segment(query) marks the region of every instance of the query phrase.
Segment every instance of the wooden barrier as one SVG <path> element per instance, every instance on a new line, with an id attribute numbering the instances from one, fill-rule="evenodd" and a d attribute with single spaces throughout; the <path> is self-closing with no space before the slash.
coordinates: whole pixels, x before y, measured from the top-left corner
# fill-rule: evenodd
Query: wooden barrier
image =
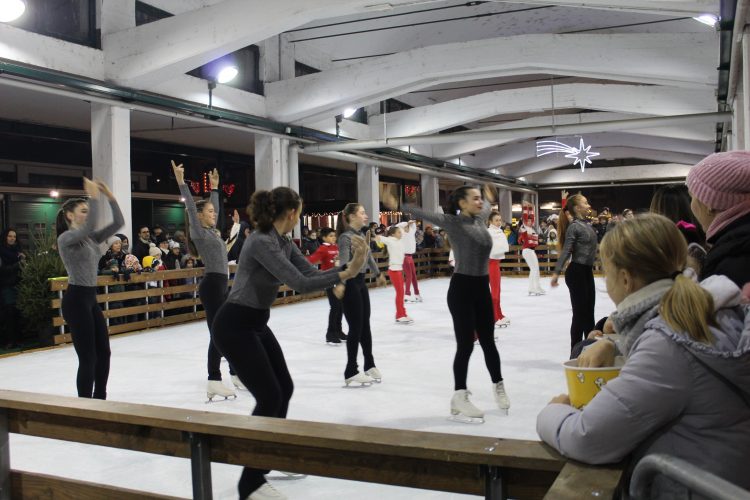
<path id="1" fill-rule="evenodd" d="M 198 285 L 204 272 L 201 268 L 131 274 L 128 281 L 107 276 L 98 276 L 97 285 L 100 289 L 96 299 L 102 306 L 110 335 L 172 325 L 201 319 L 205 317 L 198 294 Z M 442 249 L 426 249 L 416 252 L 414 259 L 418 279 L 448 276 L 453 272 L 448 263 L 449 251 Z M 52 325 L 58 329 L 58 334 L 52 337 L 55 344 L 71 342 L 71 336 L 66 331 L 61 309 L 62 298 L 68 285 L 67 278 L 52 278 L 49 286 L 58 296 L 50 301 L 53 312 Z M 522 257 L 520 246 L 512 246 L 501 264 L 503 275 L 528 275 L 528 266 Z M 273 305 L 280 305 L 323 296 L 323 292 L 300 294 L 283 285 Z M 557 254 L 545 246 L 539 246 L 537 250 L 541 274 L 550 274 L 557 262 Z M 385 251 L 374 254 L 381 271 L 387 271 L 388 261 Z M 231 287 L 236 266 L 230 266 L 229 286 Z M 375 278 L 368 274 L 367 282 L 370 287 L 375 286 Z M 595 273 L 602 267 L 597 256 Z"/>
<path id="2" fill-rule="evenodd" d="M 168 497 L 42 475 L 10 470 L 8 433 L 13 433 L 191 459 L 193 499 L 211 499 L 211 463 L 215 462 L 431 490 L 480 495 L 493 500 L 505 498 L 571 500 L 585 498 L 612 499 L 623 475 L 621 466 L 594 467 L 567 461 L 549 447 L 539 442 L 425 432 L 234 415 L 125 403 L 0 390 L 0 483 L 0 498 L 6 498 L 9 484 L 15 498 L 161 498 Z"/>

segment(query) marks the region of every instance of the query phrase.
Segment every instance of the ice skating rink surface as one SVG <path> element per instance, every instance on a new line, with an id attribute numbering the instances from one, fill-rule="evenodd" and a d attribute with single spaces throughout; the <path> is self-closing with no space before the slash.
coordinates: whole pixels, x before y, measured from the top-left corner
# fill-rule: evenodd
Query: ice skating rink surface
<path id="1" fill-rule="evenodd" d="M 547 296 L 527 296 L 527 278 L 503 277 L 501 307 L 512 323 L 507 329 L 496 329 L 505 385 L 512 403 L 509 415 L 502 415 L 494 404 L 490 381 L 478 344 L 471 359 L 468 382 L 474 404 L 486 412 L 484 425 L 474 425 L 447 421 L 453 388 L 452 363 L 455 347 L 451 316 L 446 305 L 447 277 L 419 282 L 424 303 L 406 304 L 408 314 L 416 321 L 410 325 L 395 325 L 394 291 L 390 288 L 371 289 L 373 343 L 376 363 L 383 375 L 383 382 L 368 388 L 342 389 L 346 354 L 345 346 L 328 346 L 324 341 L 329 306 L 325 298 L 272 308 L 270 324 L 283 349 L 296 386 L 288 417 L 294 419 L 506 438 L 537 440 L 535 421 L 537 413 L 553 396 L 566 391 L 561 364 L 569 353 L 570 300 L 563 278 L 558 289 L 549 289 L 549 277 L 542 280 Z M 255 400 L 246 391 L 238 391 L 238 399 L 205 404 L 207 333 L 204 321 L 111 338 L 112 361 L 108 390 L 109 400 L 249 415 Z M 190 467 L 187 460 L 119 450 L 11 435 L 11 463 L 13 468 L 189 498 L 191 494 Z M 0 359 L 0 387 L 8 389 L 74 396 L 77 361 L 72 345 Z M 276 487 L 292 499 L 329 499 L 338 496 L 365 499 L 454 499 L 475 497 L 315 477 L 298 480 L 273 481 Z M 235 499 L 240 467 L 212 464 L 214 499 Z M 596 278 L 596 319 L 615 309 L 605 290 L 603 279 Z M 225 384 L 231 385 L 225 360 L 221 365 Z"/>

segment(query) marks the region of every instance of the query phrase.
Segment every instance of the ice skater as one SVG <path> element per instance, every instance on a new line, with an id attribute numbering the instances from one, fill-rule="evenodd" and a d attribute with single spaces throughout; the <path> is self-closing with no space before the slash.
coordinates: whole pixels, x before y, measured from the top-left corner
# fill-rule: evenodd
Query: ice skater
<path id="1" fill-rule="evenodd" d="M 226 244 L 215 231 L 218 210 L 220 201 L 218 192 L 219 184 L 219 175 L 217 170 L 213 169 L 209 176 L 211 187 L 210 200 L 201 200 L 196 203 L 184 180 L 184 167 L 172 161 L 173 170 L 181 195 L 185 199 L 186 211 L 186 225 L 190 254 L 194 257 L 200 256 L 205 266 L 204 274 L 199 286 L 198 293 L 206 315 L 206 320 L 209 332 L 209 343 L 207 357 L 208 380 L 206 390 L 209 403 L 216 395 L 225 399 L 236 398 L 236 393 L 222 383 L 222 376 L 220 368 L 221 356 L 212 339 L 212 326 L 216 313 L 226 298 L 228 287 L 228 262 Z M 245 389 L 230 363 L 230 376 L 237 389 Z"/>
<path id="2" fill-rule="evenodd" d="M 500 212 L 492 211 L 489 217 L 488 231 L 492 239 L 492 247 L 489 258 L 488 265 L 489 282 L 490 286 L 495 324 L 495 328 L 507 328 L 510 324 L 510 320 L 503 314 L 500 303 L 501 295 L 501 262 L 509 248 L 507 237 L 504 232 L 502 218 Z"/>
<path id="3" fill-rule="evenodd" d="M 572 308 L 572 320 L 570 330 L 571 352 L 575 345 L 585 338 L 588 333 L 594 329 L 595 291 L 593 273 L 593 266 L 596 255 L 598 241 L 596 233 L 584 218 L 589 214 L 591 208 L 586 198 L 580 193 L 569 197 L 565 203 L 558 220 L 559 228 L 559 240 L 560 254 L 556 264 L 551 282 L 551 287 L 557 287 L 560 272 L 570 256 L 571 261 L 565 272 L 565 281 L 569 291 Z"/>
<path id="4" fill-rule="evenodd" d="M 487 219 L 490 213 L 490 200 L 494 200 L 491 186 L 485 186 L 486 201 L 478 188 L 463 186 L 452 192 L 450 214 L 436 214 L 410 204 L 403 204 L 403 210 L 435 224 L 447 231 L 455 257 L 456 267 L 451 279 L 447 297 L 448 306 L 452 316 L 457 347 L 453 365 L 455 391 L 451 401 L 451 413 L 456 421 L 483 423 L 484 412 L 471 403 L 466 383 L 469 360 L 473 349 L 475 332 L 478 338 L 492 382 L 492 392 L 500 410 L 507 412 L 510 406 L 502 378 L 499 353 L 494 341 L 494 318 L 489 283 L 487 264 L 492 247 L 492 240 L 487 229 Z M 380 197 L 384 205 L 391 210 L 398 209 L 398 202 L 389 192 L 383 192 Z M 459 211 L 460 215 L 452 215 Z"/>
<path id="5" fill-rule="evenodd" d="M 351 238 L 350 245 L 353 255 L 347 268 L 334 267 L 326 271 L 320 271 L 310 264 L 288 235 L 298 223 L 302 207 L 302 200 L 296 192 L 286 187 L 278 187 L 270 191 L 257 191 L 253 194 L 248 212 L 257 229 L 245 241 L 240 257 L 234 283 L 227 299 L 216 314 L 212 332 L 215 345 L 235 369 L 239 378 L 257 401 L 252 415 L 285 418 L 293 389 L 293 383 L 281 348 L 274 334 L 268 326 L 271 306 L 277 297 L 280 286 L 284 284 L 301 293 L 327 289 L 356 275 L 365 263 L 366 245 L 361 236 Z M 286 498 L 267 483 L 264 477 L 268 470 L 245 468 L 238 485 L 240 498 L 253 500 Z"/>
<path id="6" fill-rule="evenodd" d="M 368 267 L 377 278 L 377 286 L 385 286 L 385 277 L 381 274 L 377 264 L 371 253 L 368 245 L 366 258 L 356 270 L 356 276 L 347 282 L 342 300 L 344 315 L 349 326 L 347 342 L 347 364 L 344 372 L 345 386 L 353 385 L 365 388 L 375 382 L 381 382 L 382 374 L 375 365 L 372 349 L 372 338 L 370 324 L 370 302 L 368 289 L 365 282 L 365 273 Z M 361 229 L 367 225 L 368 216 L 363 206 L 357 203 L 348 203 L 338 217 L 336 232 L 339 249 L 339 258 L 341 263 L 347 263 L 353 258 L 352 241 L 361 236 Z M 358 350 L 361 343 L 364 359 L 364 372 L 359 371 L 357 361 Z"/>
<path id="7" fill-rule="evenodd" d="M 307 257 L 308 261 L 314 264 L 319 263 L 321 271 L 326 271 L 336 266 L 338 262 L 339 251 L 336 241 L 336 234 L 334 229 L 330 228 L 324 228 L 320 230 L 321 244 L 313 254 Z M 326 335 L 326 343 L 329 345 L 340 346 L 342 342 L 347 340 L 347 336 L 342 329 L 342 307 L 341 300 L 335 296 L 333 287 L 326 289 L 326 293 L 329 303 L 329 317 Z"/>
<path id="8" fill-rule="evenodd" d="M 417 277 L 415 264 L 412 256 L 416 253 L 417 242 L 416 244 L 417 225 L 415 220 L 410 220 L 396 224 L 402 231 L 402 243 L 404 247 L 404 256 L 403 269 L 405 280 L 405 296 L 404 298 L 406 302 L 422 302 L 423 300 L 420 294 Z M 412 296 L 411 291 L 412 285 L 414 289 L 414 295 Z"/>
<path id="9" fill-rule="evenodd" d="M 83 177 L 84 190 L 90 199 L 76 198 L 67 200 L 58 212 L 56 220 L 57 248 L 68 275 L 68 288 L 62 299 L 62 310 L 63 318 L 69 326 L 74 346 L 79 362 L 76 384 L 79 397 L 105 399 L 107 395 L 106 389 L 110 368 L 110 347 L 107 325 L 96 298 L 98 262 L 101 254 L 99 245 L 115 234 L 124 224 L 124 219 L 116 199 L 106 184 L 100 181 L 92 181 Z M 106 196 L 112 215 L 112 222 L 100 229 L 94 228 L 105 200 L 101 199 Z"/>
<path id="10" fill-rule="evenodd" d="M 400 227 L 396 226 L 391 226 L 387 231 L 387 236 L 378 235 L 376 239 L 387 247 L 389 263 L 388 274 L 396 294 L 395 302 L 396 308 L 396 323 L 401 324 L 409 324 L 413 323 L 413 319 L 408 316 L 404 304 L 404 276 L 403 272 L 404 250 L 402 242 L 402 231 Z"/>
<path id="11" fill-rule="evenodd" d="M 524 202 L 522 208 L 522 224 L 519 230 L 519 238 L 518 242 L 522 245 L 522 255 L 524 259 L 529 267 L 529 285 L 528 292 L 530 296 L 537 296 L 546 294 L 540 283 L 540 272 L 538 258 L 535 250 L 539 243 L 539 238 L 534 226 L 535 226 L 534 206 L 530 203 Z"/>

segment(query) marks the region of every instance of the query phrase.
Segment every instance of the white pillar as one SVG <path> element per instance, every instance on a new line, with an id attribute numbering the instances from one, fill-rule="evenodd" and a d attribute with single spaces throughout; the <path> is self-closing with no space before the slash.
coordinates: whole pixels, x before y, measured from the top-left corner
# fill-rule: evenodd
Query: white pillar
<path id="1" fill-rule="evenodd" d="M 379 197 L 379 168 L 371 165 L 357 163 L 357 202 L 365 208 L 371 222 L 379 222 L 380 211 L 379 206 L 380 202 Z"/>
<path id="2" fill-rule="evenodd" d="M 255 182 L 256 190 L 270 190 L 278 186 L 289 186 L 289 163 L 288 158 L 289 144 L 289 140 L 272 137 L 264 136 L 256 134 L 255 139 Z"/>
<path id="3" fill-rule="evenodd" d="M 293 144 L 288 147 L 288 165 L 289 187 L 298 193 L 300 192 L 299 183 L 299 160 L 298 156 L 299 150 L 296 144 Z M 293 237 L 297 239 L 301 238 L 301 219 L 293 230 Z"/>
<path id="4" fill-rule="evenodd" d="M 421 175 L 420 178 L 422 198 L 422 209 L 435 213 L 440 213 L 443 211 L 439 209 L 439 185 L 437 177 L 430 175 Z"/>
<path id="5" fill-rule="evenodd" d="M 130 156 L 130 109 L 105 104 L 91 103 L 91 128 L 93 177 L 103 180 L 110 188 L 115 196 L 123 214 L 125 221 L 125 226 L 117 231 L 126 234 L 132 243 L 131 179 Z"/>
<path id="6" fill-rule="evenodd" d="M 742 41 L 742 93 L 741 106 L 734 108 L 734 115 L 741 113 L 741 118 L 738 116 L 736 121 L 742 124 L 742 144 L 735 149 L 747 149 L 750 145 L 750 99 L 747 98 L 750 96 L 750 46 L 749 33 L 745 31 Z"/>
<path id="7" fill-rule="evenodd" d="M 512 200 L 511 191 L 506 189 L 498 189 L 498 209 L 500 213 L 504 223 L 512 221 Z"/>

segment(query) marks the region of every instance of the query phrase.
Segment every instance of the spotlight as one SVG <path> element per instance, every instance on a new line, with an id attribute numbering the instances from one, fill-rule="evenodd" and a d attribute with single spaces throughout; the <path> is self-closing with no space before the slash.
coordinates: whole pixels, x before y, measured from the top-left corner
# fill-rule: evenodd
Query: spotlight
<path id="1" fill-rule="evenodd" d="M 342 112 L 344 118 L 349 118 L 354 115 L 357 111 L 357 108 L 348 107 Z"/>
<path id="2" fill-rule="evenodd" d="M 16 20 L 22 16 L 26 9 L 26 3 L 22 0 L 0 0 L 0 22 L 11 22 Z"/>
<path id="3" fill-rule="evenodd" d="M 695 20 L 704 24 L 715 28 L 719 20 L 717 16 L 712 14 L 704 14 L 692 18 Z"/>
<path id="4" fill-rule="evenodd" d="M 180 202 L 185 202 L 185 197 L 180 197 Z"/>
<path id="5" fill-rule="evenodd" d="M 58 198 L 60 195 L 58 191 L 56 190 L 51 190 L 50 193 L 50 197 L 53 198 Z"/>
<path id="6" fill-rule="evenodd" d="M 236 66 L 226 66 L 221 69 L 217 74 L 216 78 L 217 82 L 223 84 L 227 83 L 231 81 L 238 75 L 239 71 Z"/>

